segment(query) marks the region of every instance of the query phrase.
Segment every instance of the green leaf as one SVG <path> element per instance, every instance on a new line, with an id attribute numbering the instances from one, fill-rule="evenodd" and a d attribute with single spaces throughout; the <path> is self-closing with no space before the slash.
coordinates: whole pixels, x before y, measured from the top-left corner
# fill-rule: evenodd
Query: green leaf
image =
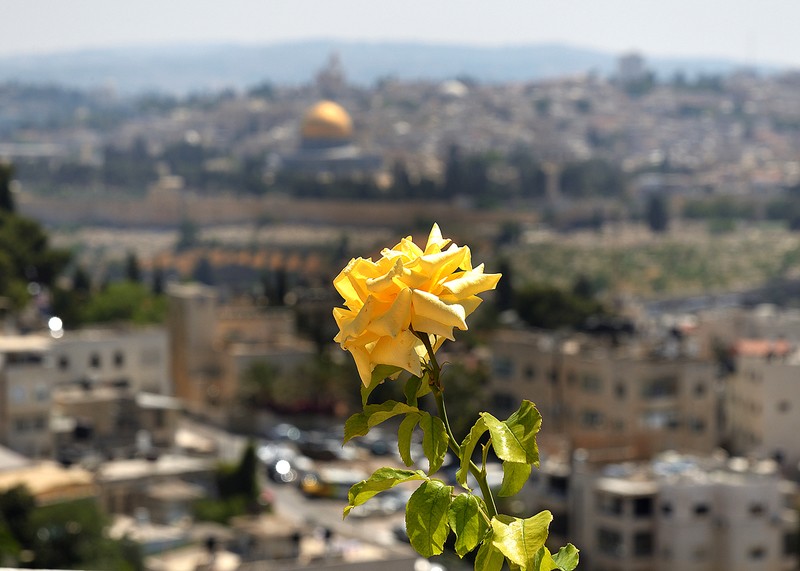
<path id="1" fill-rule="evenodd" d="M 351 439 L 358 436 L 363 436 L 367 434 L 369 430 L 368 421 L 368 417 L 363 413 L 355 413 L 346 420 L 344 430 L 344 438 L 343 443 L 345 443 Z"/>
<path id="2" fill-rule="evenodd" d="M 372 374 L 369 386 L 364 386 L 362 382 L 361 388 L 362 406 L 366 406 L 369 396 L 373 390 L 388 378 L 396 378 L 402 370 L 400 367 L 381 364 L 376 366 L 372 373 Z"/>
<path id="3" fill-rule="evenodd" d="M 460 467 L 456 474 L 456 478 L 458 483 L 466 487 L 467 477 L 469 470 L 470 460 L 475 448 L 483 435 L 487 430 L 487 426 L 482 416 L 476 422 L 471 429 L 469 434 L 466 436 L 461 445 Z"/>
<path id="4" fill-rule="evenodd" d="M 438 417 L 430 415 L 426 412 L 422 412 L 419 424 L 423 431 L 423 450 L 429 462 L 428 474 L 434 474 L 441 467 L 448 449 L 449 439 L 444 422 Z"/>
<path id="5" fill-rule="evenodd" d="M 527 400 L 523 400 L 518 410 L 513 413 L 505 422 L 527 453 L 528 457 L 532 459 L 529 463 L 539 466 L 539 457 L 538 448 L 535 437 L 541 428 L 542 418 L 538 410 L 532 402 Z"/>
<path id="6" fill-rule="evenodd" d="M 503 497 L 509 497 L 517 494 L 523 487 L 530 476 L 532 469 L 531 464 L 525 463 L 503 462 L 503 478 L 501 488 L 498 492 L 498 496 Z"/>
<path id="7" fill-rule="evenodd" d="M 562 571 L 574 571 L 579 562 L 579 551 L 575 546 L 570 543 L 560 549 L 553 558 L 558 567 Z"/>
<path id="8" fill-rule="evenodd" d="M 357 413 L 348 418 L 345 424 L 344 437 L 344 443 L 357 436 L 365 436 L 371 428 L 395 416 L 402 414 L 419 412 L 417 408 L 409 406 L 405 404 L 394 401 L 386 401 L 386 403 L 366 405 L 361 413 Z"/>
<path id="9" fill-rule="evenodd" d="M 503 422 L 499 420 L 492 415 L 484 412 L 481 415 L 491 435 L 492 446 L 496 454 L 501 460 L 520 463 L 524 463 L 528 461 L 528 455 L 510 428 Z"/>
<path id="10" fill-rule="evenodd" d="M 404 389 L 407 404 L 411 406 L 417 406 L 418 392 L 422 385 L 422 380 L 420 377 L 412 376 L 406 381 Z"/>
<path id="11" fill-rule="evenodd" d="M 488 525 L 483 515 L 488 512 L 482 499 L 472 494 L 462 493 L 451 502 L 448 514 L 448 520 L 450 527 L 456 535 L 455 548 L 457 554 L 460 558 L 475 548 L 485 536 L 488 529 Z"/>
<path id="12" fill-rule="evenodd" d="M 405 418 L 401 423 L 398 429 L 398 450 L 402 459 L 406 466 L 413 466 L 413 461 L 411 454 L 411 442 L 414 429 L 419 421 L 421 415 L 414 413 L 408 413 Z"/>
<path id="13" fill-rule="evenodd" d="M 416 491 L 410 497 L 406 506 L 406 527 L 410 543 L 419 554 L 424 557 L 430 557 L 442 553 L 445 541 L 449 532 L 449 525 L 447 516 L 453 490 L 453 486 L 448 486 L 438 480 L 429 480 L 422 483 Z"/>
<path id="14" fill-rule="evenodd" d="M 474 567 L 475 571 L 501 571 L 505 559 L 502 553 L 494 547 L 490 539 L 485 539 L 477 553 Z"/>
<path id="15" fill-rule="evenodd" d="M 542 546 L 534 558 L 534 563 L 532 571 L 555 571 L 559 569 L 557 564 L 554 560 L 549 550 L 546 546 Z"/>
<path id="16" fill-rule="evenodd" d="M 364 503 L 371 498 L 381 492 L 389 489 L 399 484 L 410 481 L 419 480 L 427 480 L 427 477 L 423 471 L 419 470 L 413 471 L 396 469 L 385 467 L 378 469 L 367 479 L 352 485 L 348 493 L 348 504 L 344 509 L 343 518 L 346 517 L 353 508 Z"/>
<path id="17" fill-rule="evenodd" d="M 502 552 L 509 561 L 525 569 L 534 569 L 536 553 L 543 547 L 547 538 L 549 525 L 552 520 L 552 514 L 548 511 L 543 511 L 533 517 L 525 519 L 515 518 L 503 515 L 499 515 L 493 518 L 491 523 L 493 532 L 492 539 L 493 545 Z"/>
<path id="18" fill-rule="evenodd" d="M 538 448 L 536 443 L 535 436 L 541 425 L 541 416 L 530 401 L 524 401 L 520 408 L 506 422 L 500 421 L 490 414 L 485 412 L 481 414 L 491 434 L 493 448 L 498 457 L 505 461 L 534 464 L 538 465 L 539 461 Z"/>

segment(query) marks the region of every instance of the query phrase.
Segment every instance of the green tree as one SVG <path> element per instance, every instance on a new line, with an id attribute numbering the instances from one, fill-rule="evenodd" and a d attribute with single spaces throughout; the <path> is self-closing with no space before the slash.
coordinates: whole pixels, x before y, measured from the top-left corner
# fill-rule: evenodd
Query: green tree
<path id="1" fill-rule="evenodd" d="M 199 259 L 194 268 L 192 274 L 192 278 L 199 283 L 211 286 L 215 284 L 214 269 L 208 257 L 204 256 Z"/>
<path id="2" fill-rule="evenodd" d="M 0 211 L 11 213 L 15 213 L 15 205 L 11 189 L 11 183 L 13 179 L 14 172 L 13 167 L 11 164 L 0 162 Z"/>
<path id="3" fill-rule="evenodd" d="M 79 265 L 75 269 L 72 281 L 72 290 L 79 293 L 88 295 L 91 291 L 91 279 L 88 273 L 84 267 Z"/>
<path id="4" fill-rule="evenodd" d="M 124 550 L 122 544 L 106 537 L 104 531 L 108 523 L 107 518 L 93 499 L 87 499 L 37 508 L 31 514 L 30 521 L 32 528 L 36 530 L 31 547 L 35 555 L 32 567 L 47 569 L 116 569 L 134 571 L 142 569 L 143 562 L 141 552 L 129 543 Z"/>
<path id="5" fill-rule="evenodd" d="M 239 384 L 240 388 L 239 401 L 249 408 L 253 409 L 264 408 L 269 406 L 272 400 L 272 389 L 276 379 L 280 375 L 278 369 L 270 363 L 264 360 L 257 360 L 250 364 L 242 373 Z"/>
<path id="6" fill-rule="evenodd" d="M 515 292 L 515 304 L 517 312 L 521 318 L 531 326 L 545 329 L 578 328 L 582 326 L 588 317 L 605 313 L 602 304 L 593 299 L 588 299 L 553 286 L 537 284 L 532 284 Z"/>
<path id="7" fill-rule="evenodd" d="M 153 296 L 143 284 L 127 281 L 110 283 L 106 288 L 89 298 L 81 315 L 81 320 L 86 323 L 97 323 L 121 321 L 130 321 L 141 324 L 152 323 L 162 323 L 166 317 L 167 301 L 163 296 Z"/>
<path id="8" fill-rule="evenodd" d="M 0 296 L 10 297 L 16 306 L 20 307 L 28 302 L 27 286 L 28 282 L 36 282 L 48 288 L 52 288 L 57 278 L 69 262 L 70 255 L 68 251 L 50 248 L 48 236 L 37 222 L 0 209 Z"/>
<path id="9" fill-rule="evenodd" d="M 513 267 L 508 259 L 504 258 L 499 261 L 497 271 L 503 275 L 503 279 L 499 281 L 496 287 L 494 302 L 499 312 L 514 308 L 513 273 Z"/>
<path id="10" fill-rule="evenodd" d="M 154 268 L 152 278 L 152 284 L 151 291 L 154 296 L 160 296 L 164 294 L 165 290 L 164 284 L 165 280 L 164 271 L 160 266 Z"/>
<path id="11" fill-rule="evenodd" d="M 140 571 L 143 567 L 141 550 L 133 544 L 124 545 L 106 537 L 104 531 L 108 520 L 93 498 L 39 507 L 35 503 L 34 499 L 25 486 L 18 486 L 0 493 L 0 566 L 8 563 L 19 564 L 21 551 L 26 549 L 32 556 L 22 564 L 30 568 L 87 569 L 118 569 L 122 571 Z"/>
<path id="12" fill-rule="evenodd" d="M 648 197 L 646 208 L 646 220 L 649 228 L 655 233 L 663 233 L 667 231 L 669 226 L 669 214 L 667 202 L 664 196 L 659 194 L 653 194 Z"/>
<path id="13" fill-rule="evenodd" d="M 125 266 L 125 275 L 127 280 L 133 282 L 140 282 L 141 278 L 141 272 L 137 256 L 135 252 L 129 251 L 126 257 Z"/>
<path id="14" fill-rule="evenodd" d="M 195 517 L 200 520 L 213 521 L 224 524 L 232 517 L 248 513 L 257 513 L 259 509 L 260 486 L 258 482 L 257 471 L 257 459 L 254 445 L 251 440 L 246 447 L 239 462 L 233 465 L 223 464 L 217 468 L 216 479 L 218 498 L 199 500 L 195 505 Z"/>
<path id="15" fill-rule="evenodd" d="M 573 198 L 596 196 L 612 197 L 624 195 L 627 183 L 625 175 L 619 166 L 601 159 L 590 159 L 590 160 L 568 163 L 564 168 L 560 176 L 559 183 L 561 192 L 566 196 Z"/>
<path id="16" fill-rule="evenodd" d="M 178 240 L 175 246 L 175 250 L 179 252 L 190 249 L 197 245 L 198 240 L 199 228 L 194 222 L 187 218 L 183 218 L 179 227 L 179 235 Z"/>

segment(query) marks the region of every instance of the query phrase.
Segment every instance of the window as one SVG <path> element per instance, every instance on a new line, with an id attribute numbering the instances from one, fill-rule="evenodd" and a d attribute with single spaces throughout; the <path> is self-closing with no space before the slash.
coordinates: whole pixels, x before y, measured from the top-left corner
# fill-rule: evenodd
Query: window
<path id="1" fill-rule="evenodd" d="M 121 351 L 116 351 L 114 354 L 113 359 L 114 365 L 116 368 L 120 368 L 124 366 L 125 362 L 125 357 L 123 352 Z"/>
<path id="2" fill-rule="evenodd" d="M 513 410 L 516 405 L 516 400 L 513 395 L 510 395 L 506 393 L 495 393 L 492 398 L 494 406 L 499 409 L 504 410 Z"/>
<path id="3" fill-rule="evenodd" d="M 641 417 L 641 422 L 644 427 L 654 430 L 675 429 L 679 426 L 679 420 L 677 412 L 673 410 L 651 410 L 643 413 Z"/>
<path id="4" fill-rule="evenodd" d="M 68 369 L 69 367 L 69 360 L 68 356 L 63 355 L 59 357 L 58 362 L 58 368 L 63 371 Z"/>
<path id="5" fill-rule="evenodd" d="M 599 494 L 597 498 L 598 505 L 598 509 L 601 513 L 609 515 L 621 515 L 623 512 L 623 501 L 621 497 L 607 494 Z"/>
<path id="6" fill-rule="evenodd" d="M 24 387 L 20 386 L 13 386 L 11 390 L 11 399 L 12 403 L 21 403 L 25 401 L 27 397 L 27 395 Z"/>
<path id="7" fill-rule="evenodd" d="M 581 422 L 583 426 L 588 428 L 595 427 L 599 426 L 603 424 L 603 415 L 601 412 L 590 410 L 586 410 L 581 413 Z"/>
<path id="8" fill-rule="evenodd" d="M 89 362 L 89 366 L 92 368 L 100 368 L 101 366 L 101 359 L 99 354 L 97 353 L 93 353 L 90 355 Z"/>
<path id="9" fill-rule="evenodd" d="M 634 515 L 636 517 L 647 517 L 652 515 L 653 511 L 653 497 L 641 497 L 633 499 Z"/>
<path id="10" fill-rule="evenodd" d="M 159 365 L 162 360 L 162 356 L 161 351 L 157 348 L 148 348 L 142 350 L 140 356 L 140 361 L 141 365 L 148 366 L 152 366 Z"/>
<path id="11" fill-rule="evenodd" d="M 693 509 L 695 515 L 700 517 L 705 516 L 709 514 L 711 510 L 709 505 L 704 503 L 700 503 L 695 505 Z"/>
<path id="12" fill-rule="evenodd" d="M 706 386 L 703 382 L 699 382 L 695 385 L 694 392 L 696 397 L 701 397 L 705 395 L 706 391 Z"/>
<path id="13" fill-rule="evenodd" d="M 692 558 L 696 561 L 705 561 L 708 556 L 708 551 L 705 545 L 697 546 L 692 550 Z"/>
<path id="14" fill-rule="evenodd" d="M 35 389 L 34 397 L 37 402 L 44 402 L 48 400 L 50 395 L 49 387 L 45 384 L 38 384 Z"/>
<path id="15" fill-rule="evenodd" d="M 633 546 L 634 556 L 640 557 L 651 556 L 654 551 L 654 544 L 652 532 L 638 532 L 634 534 L 633 541 Z"/>
<path id="16" fill-rule="evenodd" d="M 525 369 L 524 373 L 525 379 L 531 381 L 535 380 L 536 374 L 536 370 L 532 365 L 528 365 Z"/>
<path id="17" fill-rule="evenodd" d="M 626 398 L 627 388 L 625 385 L 620 382 L 615 385 L 615 394 L 618 400 L 623 400 Z"/>
<path id="18" fill-rule="evenodd" d="M 653 399 L 675 397 L 678 392 L 678 379 L 674 376 L 665 376 L 645 381 L 642 385 L 642 389 L 641 396 L 645 399 Z"/>
<path id="19" fill-rule="evenodd" d="M 44 355 L 37 353 L 15 352 L 11 352 L 5 354 L 6 362 L 9 365 L 40 364 L 44 363 Z"/>
<path id="20" fill-rule="evenodd" d="M 559 496 L 564 497 L 568 494 L 569 483 L 567 477 L 561 476 L 550 476 L 548 479 L 548 489 L 549 493 Z"/>
<path id="21" fill-rule="evenodd" d="M 565 513 L 557 514 L 557 516 L 553 520 L 550 525 L 549 530 L 550 534 L 556 536 L 564 537 L 568 536 L 569 532 L 569 516 Z"/>
<path id="22" fill-rule="evenodd" d="M 789 401 L 787 400 L 782 400 L 777 404 L 777 408 L 778 412 L 783 413 L 787 413 L 791 409 L 791 405 Z"/>
<path id="23" fill-rule="evenodd" d="M 766 549 L 760 546 L 756 546 L 749 550 L 749 558 L 753 560 L 760 560 L 765 558 L 767 553 Z"/>
<path id="24" fill-rule="evenodd" d="M 506 379 L 511 378 L 513 371 L 513 364 L 511 360 L 503 357 L 499 357 L 494 360 L 493 365 L 493 371 L 495 376 L 499 378 Z"/>
<path id="25" fill-rule="evenodd" d="M 601 552 L 607 555 L 616 556 L 622 556 L 623 539 L 621 533 L 615 530 L 599 528 L 597 532 L 597 537 L 598 547 Z"/>
<path id="26" fill-rule="evenodd" d="M 585 392 L 594 393 L 598 393 L 602 392 L 602 379 L 596 375 L 588 374 L 583 375 L 581 384 L 582 388 Z"/>
<path id="27" fill-rule="evenodd" d="M 689 426 L 691 431 L 695 433 L 704 433 L 706 426 L 704 419 L 694 418 L 689 421 Z"/>
<path id="28" fill-rule="evenodd" d="M 783 551 L 784 555 L 797 555 L 800 551 L 800 539 L 796 533 L 792 532 L 784 534 L 783 539 Z"/>
<path id="29" fill-rule="evenodd" d="M 766 511 L 765 506 L 759 503 L 752 503 L 749 507 L 749 513 L 753 516 L 759 516 L 763 515 Z"/>

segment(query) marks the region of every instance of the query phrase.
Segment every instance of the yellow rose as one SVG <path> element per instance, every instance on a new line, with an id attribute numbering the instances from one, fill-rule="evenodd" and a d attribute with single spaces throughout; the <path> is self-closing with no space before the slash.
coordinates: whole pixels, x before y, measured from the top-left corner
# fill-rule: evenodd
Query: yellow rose
<path id="1" fill-rule="evenodd" d="M 447 339 L 453 340 L 453 328 L 467 330 L 466 319 L 482 301 L 476 294 L 495 288 L 501 274 L 484 274 L 483 263 L 473 269 L 469 247 L 452 244 L 450 239 L 443 238 L 438 225 L 434 224 L 424 250 L 415 245 L 410 236 L 403 239 L 393 249 L 384 249 L 378 261 L 360 258 L 352 259 L 334 280 L 334 286 L 344 299 L 344 307 L 334 308 L 333 313 L 340 331 L 334 340 L 353 355 L 362 381 L 368 387 L 373 371 L 377 365 L 392 365 L 421 376 L 426 353 L 424 344 L 413 332 L 428 333 L 435 351 Z"/>

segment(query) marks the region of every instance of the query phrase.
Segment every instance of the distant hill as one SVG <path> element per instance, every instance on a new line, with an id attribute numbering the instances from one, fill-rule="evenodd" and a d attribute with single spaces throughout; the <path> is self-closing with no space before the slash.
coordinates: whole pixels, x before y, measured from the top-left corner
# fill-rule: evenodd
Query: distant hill
<path id="1" fill-rule="evenodd" d="M 445 79 L 466 75 L 480 81 L 498 82 L 540 79 L 592 71 L 605 75 L 613 73 L 618 54 L 554 44 L 545 44 L 499 47 L 378 42 L 374 43 L 329 41 L 320 40 L 263 45 L 211 44 L 102 49 L 0 58 L 0 81 L 52 83 L 81 88 L 112 87 L 125 94 L 149 91 L 180 93 L 228 88 L 242 89 L 266 81 L 278 84 L 300 84 L 309 82 L 334 50 L 340 54 L 349 81 L 368 85 L 383 77 L 395 77 L 399 79 Z M 664 78 L 681 69 L 691 76 L 697 73 L 726 73 L 743 66 L 735 61 L 716 59 L 681 59 L 647 58 L 651 68 Z"/>

